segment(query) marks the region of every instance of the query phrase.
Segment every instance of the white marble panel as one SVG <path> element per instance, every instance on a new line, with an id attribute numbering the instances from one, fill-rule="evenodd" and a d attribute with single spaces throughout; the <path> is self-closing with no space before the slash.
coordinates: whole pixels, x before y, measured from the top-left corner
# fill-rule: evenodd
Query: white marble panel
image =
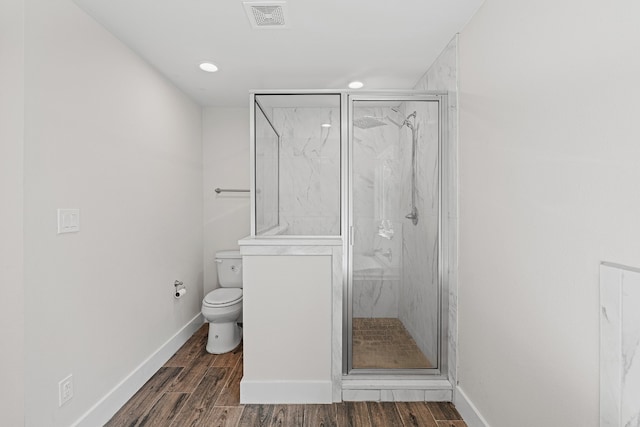
<path id="1" fill-rule="evenodd" d="M 407 390 L 441 390 L 452 391 L 452 385 L 447 379 L 438 379 L 427 376 L 413 376 L 409 377 L 401 374 L 387 374 L 383 377 L 369 376 L 365 378 L 354 378 L 346 377 L 343 381 L 343 389 L 350 389 L 359 390 L 370 389 Z"/>
<path id="2" fill-rule="evenodd" d="M 340 218 L 333 216 L 312 215 L 302 216 L 298 216 L 290 211 L 283 211 L 281 224 L 287 228 L 286 235 L 322 236 L 335 235 L 340 235 Z"/>
<path id="3" fill-rule="evenodd" d="M 620 427 L 621 379 L 620 372 L 622 364 L 621 326 L 620 305 L 621 279 L 622 274 L 621 270 L 612 266 L 601 265 L 600 270 L 600 365 L 600 427 Z"/>
<path id="4" fill-rule="evenodd" d="M 402 174 L 397 159 L 399 152 L 399 128 L 389 117 L 398 115 L 388 107 L 360 107 L 357 102 L 354 106 L 354 117 L 375 117 L 385 124 L 364 129 L 355 127 L 353 142 L 353 204 L 354 246 L 352 299 L 354 317 L 398 317 L 399 270 L 402 264 L 402 222 L 399 205 Z"/>
<path id="5" fill-rule="evenodd" d="M 381 278 L 377 280 L 373 279 L 353 279 L 353 317 L 380 318 L 397 318 L 398 314 L 398 309 L 397 292 L 399 283 L 398 280 L 385 280 Z"/>
<path id="6" fill-rule="evenodd" d="M 280 133 L 279 174 L 279 206 L 280 224 L 287 224 L 287 234 L 308 236 L 319 235 L 340 235 L 340 127 L 335 125 L 339 120 L 339 108 L 273 108 L 273 123 Z M 324 123 L 332 123 L 336 126 L 325 128 L 320 126 Z"/>
<path id="7" fill-rule="evenodd" d="M 397 390 L 381 390 L 380 400 L 384 402 L 404 402 L 425 401 L 425 390 L 410 390 L 401 389 Z"/>
<path id="8" fill-rule="evenodd" d="M 600 268 L 601 311 L 600 315 L 601 329 L 600 360 L 600 427 L 632 427 L 640 425 L 640 309 L 640 269 L 632 268 L 613 264 L 603 263 Z"/>
<path id="9" fill-rule="evenodd" d="M 452 384 L 457 384 L 457 296 L 458 292 L 457 239 L 458 231 L 457 227 L 458 211 L 457 197 L 458 193 L 458 172 L 457 168 L 458 146 L 458 36 L 456 35 L 445 48 L 436 60 L 419 81 L 414 89 L 419 90 L 442 91 L 447 92 L 448 111 L 445 138 L 442 145 L 442 177 L 443 181 L 442 208 L 442 223 L 443 265 L 446 270 L 443 273 L 443 285 L 448 295 L 448 315 L 447 319 L 448 335 L 447 363 L 448 377 Z"/>
<path id="10" fill-rule="evenodd" d="M 439 314 L 438 249 L 438 208 L 439 171 L 438 158 L 438 110 L 436 102 L 405 102 L 400 109 L 408 115 L 417 112 L 414 122 L 417 141 L 416 154 L 417 158 L 415 203 L 420 218 L 415 226 L 410 220 L 405 219 L 403 231 L 403 284 L 400 291 L 400 319 L 426 357 L 434 364 L 438 359 L 438 322 Z M 402 157 L 406 164 L 404 168 L 408 190 L 403 192 L 401 202 L 408 214 L 411 210 L 411 148 L 413 133 L 408 127 L 401 137 L 402 152 L 408 153 Z"/>
<path id="11" fill-rule="evenodd" d="M 640 270 L 635 271 L 624 271 L 622 281 L 623 292 L 622 299 L 622 397 L 621 411 L 622 426 L 640 426 L 640 300 Z"/>
<path id="12" fill-rule="evenodd" d="M 402 186 L 400 170 L 397 163 L 400 129 L 388 117 L 402 121 L 390 108 L 360 107 L 357 102 L 354 106 L 354 116 L 359 117 L 373 117 L 381 119 L 384 125 L 363 129 L 354 126 L 353 135 L 353 166 L 352 170 L 353 188 L 353 205 L 354 219 L 357 223 L 360 218 L 366 222 L 360 225 L 368 227 L 382 220 L 400 221 L 399 199 Z M 367 228 L 365 234 L 359 235 L 356 229 L 356 238 L 359 242 L 360 247 L 372 248 L 374 242 L 370 240 L 373 236 Z M 384 210 L 382 205 L 384 197 Z"/>
<path id="13" fill-rule="evenodd" d="M 363 238 L 367 236 L 366 240 L 371 246 L 358 244 L 357 248 L 366 250 L 366 252 L 355 252 L 353 259 L 353 285 L 352 290 L 353 316 L 370 318 L 377 317 L 398 317 L 398 295 L 400 283 L 400 272 L 402 248 L 401 229 L 400 225 L 393 225 L 394 234 L 391 239 L 380 236 L 379 221 L 360 219 L 359 224 L 360 234 Z M 365 228 L 364 224 L 368 224 Z"/>
<path id="14" fill-rule="evenodd" d="M 438 90 L 447 91 L 453 91 L 457 90 L 457 81 L 458 67 L 457 60 L 458 36 L 456 35 L 443 50 L 435 61 L 414 87 L 415 90 L 429 90 L 434 91 Z"/>
<path id="15" fill-rule="evenodd" d="M 260 238 L 249 237 L 238 241 L 242 255 L 280 255 L 284 256 L 293 255 L 332 255 L 334 248 L 340 245 L 339 239 L 329 239 L 323 242 L 317 239 L 312 239 L 308 245 L 302 243 L 308 243 L 301 240 L 293 242 L 291 238 L 282 240 L 272 239 L 265 240 Z"/>
<path id="16" fill-rule="evenodd" d="M 260 110 L 258 110 L 255 120 L 255 132 L 256 136 L 255 145 L 255 168 L 256 190 L 256 233 L 261 234 L 270 229 L 275 228 L 278 224 L 278 138 L 276 133 Z"/>
<path id="17" fill-rule="evenodd" d="M 340 402 L 342 397 L 342 376 L 343 344 L 342 340 L 343 328 L 343 251 L 341 246 L 335 246 L 332 252 L 332 397 L 334 402 Z"/>
<path id="18" fill-rule="evenodd" d="M 356 390 L 351 389 L 347 390 L 342 390 L 342 401 L 380 401 L 380 390 Z"/>
<path id="19" fill-rule="evenodd" d="M 451 390 L 425 390 L 425 401 L 434 402 L 453 402 L 453 395 Z"/>

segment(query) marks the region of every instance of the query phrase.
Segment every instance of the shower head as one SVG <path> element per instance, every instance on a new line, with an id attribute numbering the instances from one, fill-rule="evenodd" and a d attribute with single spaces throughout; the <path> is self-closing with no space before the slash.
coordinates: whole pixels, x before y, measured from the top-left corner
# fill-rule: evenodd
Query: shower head
<path id="1" fill-rule="evenodd" d="M 395 114 L 392 114 L 393 118 L 389 115 L 386 116 L 386 119 L 392 123 L 399 128 L 401 128 L 405 125 L 406 119 L 405 119 L 403 114 L 399 107 L 391 107 L 390 110 Z"/>
<path id="2" fill-rule="evenodd" d="M 401 127 L 406 126 L 410 129 L 413 129 L 413 124 L 410 120 L 411 118 L 415 119 L 417 115 L 417 111 L 414 111 L 414 112 L 410 114 L 400 122 L 395 120 L 387 115 L 386 119 L 391 122 L 399 128 L 403 128 Z M 396 107 L 392 107 L 391 109 L 394 113 L 399 114 L 401 114 L 400 110 Z"/>
<path id="3" fill-rule="evenodd" d="M 401 128 L 404 124 L 404 122 L 399 122 L 388 116 L 385 118 L 399 128 Z"/>
<path id="4" fill-rule="evenodd" d="M 372 116 L 364 116 L 353 119 L 353 125 L 359 128 L 363 129 L 367 129 L 381 126 L 385 126 L 388 124 L 383 121 L 383 119 Z"/>

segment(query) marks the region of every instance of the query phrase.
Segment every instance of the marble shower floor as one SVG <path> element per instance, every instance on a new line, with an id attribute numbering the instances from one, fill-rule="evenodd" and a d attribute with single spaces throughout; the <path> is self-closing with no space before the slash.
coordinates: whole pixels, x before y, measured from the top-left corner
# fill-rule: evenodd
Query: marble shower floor
<path id="1" fill-rule="evenodd" d="M 414 368 L 432 368 L 433 366 L 421 351 L 400 320 L 396 318 L 353 318 L 353 368 L 384 368 L 393 369 L 403 368 L 407 369 Z"/>

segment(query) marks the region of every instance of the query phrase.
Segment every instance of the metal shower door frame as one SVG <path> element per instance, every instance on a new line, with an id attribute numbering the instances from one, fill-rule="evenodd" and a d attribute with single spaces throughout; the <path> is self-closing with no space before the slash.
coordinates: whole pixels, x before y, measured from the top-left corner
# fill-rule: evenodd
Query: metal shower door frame
<path id="1" fill-rule="evenodd" d="M 382 94 L 359 94 L 347 93 L 343 95 L 348 107 L 344 109 L 346 116 L 346 158 L 343 183 L 347 186 L 342 192 L 345 197 L 346 221 L 343 222 L 346 229 L 344 233 L 344 266 L 343 270 L 345 278 L 343 292 L 343 378 L 362 378 L 362 379 L 399 376 L 403 378 L 419 378 L 448 379 L 448 352 L 449 348 L 448 335 L 448 261 L 447 252 L 443 246 L 443 191 L 444 177 L 443 146 L 448 137 L 447 129 L 448 96 L 447 92 L 399 91 L 397 93 L 389 92 Z M 353 251 L 354 245 L 353 212 L 353 106 L 356 101 L 392 101 L 402 102 L 421 101 L 438 103 L 438 152 L 437 156 L 438 176 L 438 236 L 437 240 L 438 292 L 438 353 L 437 368 L 415 369 L 364 369 L 353 368 Z"/>

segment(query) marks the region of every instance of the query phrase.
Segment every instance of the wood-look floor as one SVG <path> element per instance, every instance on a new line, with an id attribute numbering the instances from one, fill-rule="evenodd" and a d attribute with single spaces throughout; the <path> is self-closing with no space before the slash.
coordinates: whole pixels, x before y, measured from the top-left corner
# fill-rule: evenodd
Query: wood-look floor
<path id="1" fill-rule="evenodd" d="M 242 345 L 233 351 L 222 355 L 210 355 L 205 350 L 208 328 L 205 323 L 174 355 L 112 418 L 106 425 L 110 427 L 132 426 L 182 427 L 227 426 L 231 427 L 276 426 L 285 427 L 289 426 L 360 427 L 374 426 L 387 427 L 419 426 L 424 427 L 462 427 L 466 425 L 451 403 L 420 402 L 347 402 L 324 405 L 239 405 L 239 385 L 243 370 L 242 355 Z"/>

